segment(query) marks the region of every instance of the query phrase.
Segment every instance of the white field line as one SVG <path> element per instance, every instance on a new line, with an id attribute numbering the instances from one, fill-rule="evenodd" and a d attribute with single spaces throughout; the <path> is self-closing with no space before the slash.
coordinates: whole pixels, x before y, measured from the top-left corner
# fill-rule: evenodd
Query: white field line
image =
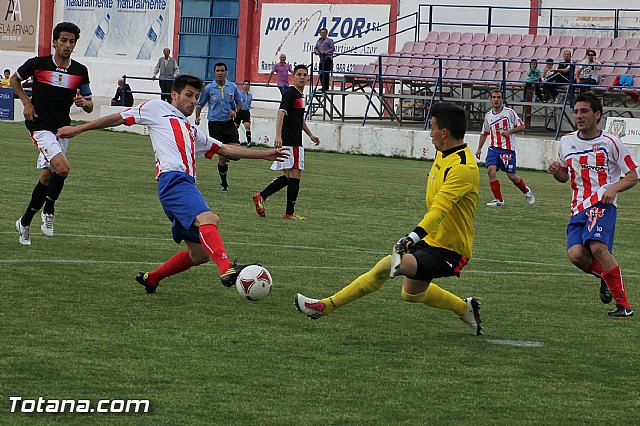
<path id="1" fill-rule="evenodd" d="M 270 243 L 263 243 L 228 241 L 225 245 L 239 245 L 263 247 L 272 247 L 305 250 L 336 252 L 345 252 L 382 255 L 388 254 L 388 251 L 376 251 L 355 247 L 324 247 Z M 99 260 L 43 259 L 0 259 L 0 264 L 13 263 L 78 263 L 111 264 L 140 264 L 159 265 L 163 262 L 144 262 Z M 58 237 L 130 240 L 164 241 L 173 242 L 171 238 L 106 235 L 84 234 L 71 234 L 59 233 Z M 579 272 L 569 273 L 558 273 L 523 271 L 486 271 L 465 269 L 464 273 L 500 275 L 510 275 L 581 276 L 585 274 Z M 558 268 L 574 268 L 569 263 L 555 264 L 555 263 L 513 260 L 478 258 L 472 258 L 473 262 L 480 262 L 510 264 L 519 265 L 550 266 Z M 279 268 L 333 270 L 361 270 L 362 268 L 354 267 L 311 266 L 298 265 L 264 265 L 273 268 Z M 632 277 L 640 276 L 640 272 L 625 270 L 624 275 Z M 0 234 L 15 234 L 15 232 L 5 231 L 0 231 Z"/>
<path id="2" fill-rule="evenodd" d="M 240 242 L 236 241 L 225 241 L 225 245 L 240 245 L 262 247 L 273 247 L 293 249 L 320 251 L 338 252 L 350 252 L 368 254 L 384 255 L 389 253 L 389 251 L 376 251 L 355 247 L 324 247 L 297 245 L 270 243 Z M 128 236 L 95 235 L 91 234 L 71 234 L 57 233 L 56 237 L 87 238 L 102 239 L 125 240 L 138 240 L 161 241 L 174 241 L 170 238 L 150 237 Z M 515 264 L 550 266 L 556 266 L 555 264 L 542 262 L 490 259 L 478 258 L 473 258 L 474 261 Z M 15 234 L 15 232 L 2 231 L 0 234 Z"/>
<path id="3" fill-rule="evenodd" d="M 39 263 L 48 264 L 78 264 L 131 265 L 161 265 L 163 262 L 133 261 L 107 260 L 68 259 L 67 259 L 0 259 L 0 265 L 5 264 L 26 264 L 30 263 L 35 264 Z M 528 276 L 584 276 L 584 273 L 556 273 L 542 272 L 520 271 L 492 271 L 470 270 L 464 269 L 464 274 L 503 275 Z M 362 267 L 321 266 L 305 265 L 271 265 L 265 264 L 264 266 L 270 269 L 287 269 L 310 270 L 350 270 L 363 271 Z M 624 276 L 631 277 L 636 277 L 640 274 L 627 273 Z"/>
<path id="4" fill-rule="evenodd" d="M 544 347 L 544 342 L 526 341 L 516 340 L 496 339 L 482 339 L 488 343 L 499 345 L 503 345 L 521 347 Z"/>

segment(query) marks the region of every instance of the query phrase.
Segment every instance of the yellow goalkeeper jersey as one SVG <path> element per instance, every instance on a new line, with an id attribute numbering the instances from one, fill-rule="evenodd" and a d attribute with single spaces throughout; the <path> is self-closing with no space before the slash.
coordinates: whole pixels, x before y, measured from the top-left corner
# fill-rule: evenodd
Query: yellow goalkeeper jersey
<path id="1" fill-rule="evenodd" d="M 473 154 L 466 144 L 444 151 L 438 152 L 428 176 L 426 195 L 427 213 L 418 225 L 429 233 L 424 239 L 431 246 L 444 248 L 458 253 L 467 258 L 471 258 L 474 235 L 474 229 L 473 222 L 478 202 L 479 170 Z"/>

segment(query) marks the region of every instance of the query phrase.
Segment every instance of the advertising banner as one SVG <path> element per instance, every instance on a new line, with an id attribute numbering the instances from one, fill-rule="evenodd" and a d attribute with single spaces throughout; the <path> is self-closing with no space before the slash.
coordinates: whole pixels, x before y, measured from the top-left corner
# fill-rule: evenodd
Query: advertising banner
<path id="1" fill-rule="evenodd" d="M 629 144 L 640 145 L 640 119 L 617 117 L 607 117 L 606 126 L 605 130 L 619 137 L 624 144 Z"/>
<path id="2" fill-rule="evenodd" d="M 169 46 L 169 36 L 173 30 L 169 28 L 171 7 L 170 1 L 166 0 L 64 0 L 64 20 L 72 22 L 79 26 L 82 32 L 74 52 L 75 57 L 91 57 L 148 60 L 155 60 L 162 56 L 162 49 Z"/>
<path id="3" fill-rule="evenodd" d="M 14 94 L 13 89 L 9 88 L 0 88 L 0 120 L 14 120 Z"/>
<path id="4" fill-rule="evenodd" d="M 258 73 L 270 73 L 273 65 L 278 62 L 279 55 L 283 53 L 287 55 L 287 62 L 293 64 L 310 64 L 312 54 L 321 28 L 327 28 L 329 38 L 333 39 L 336 44 L 334 63 L 334 73 L 338 74 L 351 71 L 354 64 L 366 64 L 374 61 L 374 56 L 354 56 L 354 54 L 365 55 L 377 55 L 387 52 L 388 38 L 363 47 L 359 47 L 369 42 L 386 37 L 389 33 L 389 26 L 378 27 L 389 20 L 390 6 L 377 4 L 271 4 L 262 4 L 260 43 Z M 357 47 L 359 48 L 343 56 L 338 55 Z M 317 69 L 317 55 L 314 59 L 314 68 Z M 338 43 L 338 41 L 349 37 L 349 39 Z"/>
<path id="5" fill-rule="evenodd" d="M 38 14 L 38 0 L 0 0 L 0 50 L 18 52 L 28 52 L 35 53 L 37 48 Z"/>

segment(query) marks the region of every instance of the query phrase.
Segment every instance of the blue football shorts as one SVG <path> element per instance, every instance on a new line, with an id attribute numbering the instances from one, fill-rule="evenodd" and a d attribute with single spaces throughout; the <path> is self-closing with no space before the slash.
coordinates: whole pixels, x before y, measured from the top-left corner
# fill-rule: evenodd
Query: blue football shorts
<path id="1" fill-rule="evenodd" d="M 158 180 L 158 196 L 162 206 L 166 215 L 172 223 L 172 235 L 173 239 L 177 244 L 184 240 L 196 243 L 200 243 L 198 228 L 193 225 L 196 217 L 203 212 L 210 211 L 210 209 L 196 185 L 193 177 L 185 173 L 184 172 L 166 172 L 161 174 Z"/>
<path id="2" fill-rule="evenodd" d="M 616 224 L 617 210 L 613 204 L 608 204 L 598 203 L 571 217 L 567 227 L 567 249 L 575 245 L 587 245 L 588 241 L 595 240 L 606 244 L 610 252 L 612 252 Z"/>
<path id="3" fill-rule="evenodd" d="M 489 147 L 487 155 L 485 162 L 486 168 L 494 164 L 498 169 L 507 173 L 514 174 L 516 173 L 516 152 L 512 150 L 500 149 L 502 148 Z"/>

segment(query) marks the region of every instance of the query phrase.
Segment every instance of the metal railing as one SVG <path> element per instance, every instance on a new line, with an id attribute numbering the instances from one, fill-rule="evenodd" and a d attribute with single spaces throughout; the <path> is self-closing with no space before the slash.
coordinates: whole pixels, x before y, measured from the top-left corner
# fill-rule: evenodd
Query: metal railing
<path id="1" fill-rule="evenodd" d="M 541 7 L 535 8 L 511 6 L 490 6 L 422 4 L 418 6 L 418 33 L 422 26 L 428 26 L 428 31 L 432 31 L 434 25 L 447 27 L 451 26 L 460 27 L 474 27 L 490 33 L 497 29 L 532 29 L 548 31 L 548 35 L 552 35 L 554 30 L 570 30 L 596 32 L 610 32 L 614 38 L 618 37 L 621 31 L 640 31 L 640 27 L 623 25 L 622 19 L 636 20 L 640 15 L 640 9 L 601 8 L 597 9 L 565 8 L 547 8 Z M 581 12 L 590 16 L 597 15 L 600 20 L 609 18 L 612 22 L 612 26 L 580 26 L 554 25 L 554 19 L 567 13 Z M 476 10 L 479 19 L 484 16 L 484 21 L 456 23 L 434 20 L 434 15 L 441 9 L 447 11 L 453 8 L 457 9 Z M 506 24 L 493 18 L 497 12 L 502 12 L 508 14 L 512 12 L 522 16 L 523 11 L 529 13 L 534 10 L 540 18 L 546 18 L 547 23 L 543 25 L 520 25 Z M 426 14 L 427 20 L 422 19 Z"/>

